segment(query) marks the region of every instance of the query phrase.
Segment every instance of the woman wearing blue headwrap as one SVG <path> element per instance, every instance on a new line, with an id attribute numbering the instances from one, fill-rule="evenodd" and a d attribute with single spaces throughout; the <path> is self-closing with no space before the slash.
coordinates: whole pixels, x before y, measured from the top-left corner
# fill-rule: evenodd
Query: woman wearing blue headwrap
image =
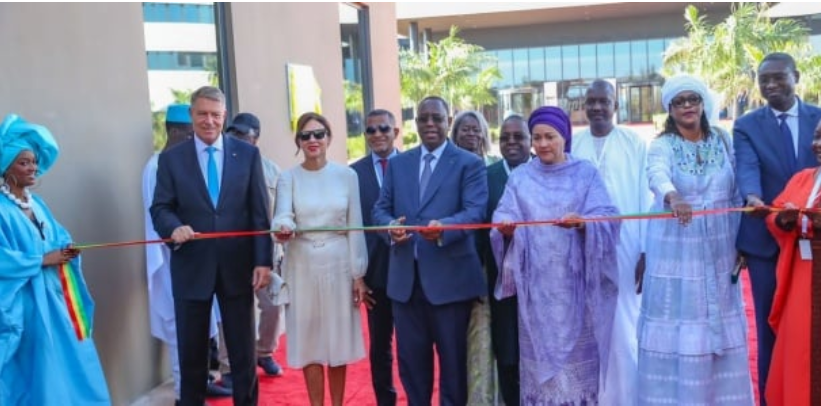
<path id="1" fill-rule="evenodd" d="M 620 225 L 618 221 L 580 222 L 580 218 L 606 217 L 618 214 L 596 169 L 590 162 L 570 156 L 571 127 L 568 115 L 558 107 L 541 107 L 533 112 L 528 121 L 534 150 L 538 157 L 512 171 L 504 193 L 493 216 L 493 222 L 507 224 L 491 231 L 491 243 L 500 272 L 495 289 L 495 296 L 500 299 L 514 295 L 518 296 L 521 405 L 596 405 L 598 401 L 600 371 L 606 371 L 617 295 L 618 271 L 616 253 Z M 544 220 L 564 219 L 558 226 L 513 227 L 510 223 Z"/>
<path id="2" fill-rule="evenodd" d="M 738 213 L 723 213 L 694 217 L 692 211 L 739 207 L 741 203 L 734 176 L 732 142 L 724 131 L 709 124 L 707 116 L 712 109 L 712 95 L 701 80 L 687 75 L 668 78 L 662 89 L 663 107 L 669 114 L 664 130 L 649 146 L 647 170 L 648 182 L 655 195 L 654 211 L 673 211 L 674 219 L 649 221 L 642 303 L 638 326 L 638 403 L 642 405 L 663 404 L 752 405 L 754 401 L 747 357 L 747 328 L 739 284 L 734 283 L 731 276 L 736 262 L 735 243 L 739 220 Z"/>
<path id="3" fill-rule="evenodd" d="M 15 115 L 10 115 L 0 125 L 0 172 L 2 179 L 0 202 L 0 405 L 110 405 L 106 383 L 94 343 L 90 336 L 93 304 L 80 271 L 79 251 L 71 248 L 71 236 L 55 219 L 41 198 L 30 193 L 29 189 L 53 164 L 60 150 L 48 130 L 43 127 L 27 123 Z"/>

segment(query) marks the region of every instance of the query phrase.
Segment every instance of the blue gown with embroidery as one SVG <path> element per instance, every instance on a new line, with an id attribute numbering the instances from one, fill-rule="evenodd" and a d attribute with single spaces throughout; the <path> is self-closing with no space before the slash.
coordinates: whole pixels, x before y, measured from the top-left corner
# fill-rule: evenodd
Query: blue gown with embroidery
<path id="1" fill-rule="evenodd" d="M 0 195 L 0 406 L 27 405 L 49 406 L 54 405 L 107 405 L 111 403 L 103 372 L 93 339 L 78 340 L 72 326 L 56 267 L 42 267 L 43 256 L 50 251 L 64 247 L 72 241 L 70 235 L 54 218 L 40 197 L 32 196 L 32 209 L 37 220 L 42 223 L 42 233 L 16 204 Z M 87 310 L 89 319 L 93 319 L 93 304 L 80 270 L 79 257 L 72 261 L 80 297 Z"/>

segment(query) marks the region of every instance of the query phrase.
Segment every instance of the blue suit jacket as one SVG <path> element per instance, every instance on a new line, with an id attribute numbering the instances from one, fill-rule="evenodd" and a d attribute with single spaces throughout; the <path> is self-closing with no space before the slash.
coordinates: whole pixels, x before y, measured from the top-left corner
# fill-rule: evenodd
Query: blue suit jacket
<path id="1" fill-rule="evenodd" d="M 262 169 L 260 152 L 256 147 L 223 135 L 224 160 L 220 193 L 217 208 L 213 207 L 197 158 L 194 139 L 181 143 L 160 154 L 154 198 L 150 211 L 155 229 L 160 237 L 168 239 L 178 226 L 189 225 L 196 232 L 257 231 L 270 229 L 268 194 Z M 172 288 L 175 299 L 206 300 L 213 296 L 218 277 L 228 296 L 250 293 L 254 266 L 272 266 L 273 243 L 269 234 L 258 236 L 187 241 L 171 253 Z"/>
<path id="2" fill-rule="evenodd" d="M 381 193 L 371 154 L 370 154 L 350 165 L 357 174 L 359 179 L 359 187 L 363 226 L 375 226 L 372 216 L 372 210 Z M 386 290 L 389 262 L 389 243 L 377 233 L 371 232 L 365 233 L 369 261 L 365 281 L 368 287 Z"/>
<path id="3" fill-rule="evenodd" d="M 788 145 L 782 138 L 778 121 L 768 105 L 748 113 L 735 121 L 733 132 L 736 158 L 736 177 L 742 197 L 752 194 L 759 196 L 768 206 L 780 194 L 791 177 L 800 170 L 818 165 L 818 161 L 812 152 L 811 147 L 814 130 L 821 117 L 821 108 L 798 101 L 799 105 L 799 133 L 797 166 L 791 169 L 788 158 Z M 737 240 L 737 248 L 746 254 L 764 258 L 770 258 L 778 255 L 778 247 L 766 227 L 764 220 L 745 215 L 742 218 Z"/>
<path id="4" fill-rule="evenodd" d="M 480 158 L 455 146 L 449 141 L 434 169 L 424 195 L 420 200 L 419 187 L 421 147 L 417 147 L 391 159 L 378 200 L 373 211 L 373 221 L 379 225 L 386 225 L 395 219 L 405 215 L 407 225 L 426 225 L 432 220 L 438 220 L 445 224 L 459 224 L 480 223 L 484 220 L 488 195 L 485 163 Z M 391 299 L 406 303 L 412 295 L 414 283 L 414 245 L 419 269 L 420 284 L 429 302 L 438 305 L 473 299 L 485 295 L 487 290 L 476 246 L 473 231 L 449 230 L 442 233 L 439 243 L 423 239 L 417 232 L 411 240 L 391 246 L 387 294 Z"/>

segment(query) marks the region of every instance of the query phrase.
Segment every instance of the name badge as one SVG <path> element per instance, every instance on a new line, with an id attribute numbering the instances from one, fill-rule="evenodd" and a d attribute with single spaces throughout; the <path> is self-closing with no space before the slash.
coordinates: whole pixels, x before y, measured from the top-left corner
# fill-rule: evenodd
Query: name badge
<path id="1" fill-rule="evenodd" d="M 800 255 L 802 260 L 807 260 L 811 261 L 813 259 L 810 241 L 807 239 L 799 239 L 799 247 Z"/>

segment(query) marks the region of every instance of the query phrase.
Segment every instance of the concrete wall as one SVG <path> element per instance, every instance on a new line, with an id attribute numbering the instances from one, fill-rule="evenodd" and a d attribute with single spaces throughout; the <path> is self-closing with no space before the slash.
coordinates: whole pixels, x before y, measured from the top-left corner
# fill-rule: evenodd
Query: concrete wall
<path id="1" fill-rule="evenodd" d="M 374 107 L 389 110 L 401 121 L 401 109 L 398 46 L 396 31 L 396 3 L 370 3 L 370 40 L 371 48 L 373 85 L 374 91 Z M 398 145 L 401 145 L 401 139 L 398 139 Z M 401 122 L 397 123 L 401 128 Z"/>
<path id="2" fill-rule="evenodd" d="M 272 159 L 284 169 L 301 162 L 301 155 L 295 155 L 296 147 L 293 141 L 294 136 L 289 126 L 289 115 L 286 65 L 290 63 L 312 66 L 321 90 L 322 112 L 329 120 L 335 135 L 329 151 L 329 159 L 342 163 L 347 162 L 342 61 L 338 3 L 231 3 L 230 8 L 234 69 L 237 97 L 236 112 L 249 111 L 259 116 L 263 130 L 259 145 L 265 155 Z M 394 4 L 373 3 L 366 6 L 370 9 L 370 28 L 374 99 L 375 106 L 389 109 L 399 116 L 400 106 L 398 53 Z"/>
<path id="3" fill-rule="evenodd" d="M 262 131 L 259 145 L 265 155 L 277 162 L 283 169 L 291 167 L 301 161 L 301 157 L 295 156 L 296 147 L 293 141 L 294 135 L 289 126 L 289 115 L 286 64 L 291 63 L 312 66 L 321 90 L 322 112 L 329 120 L 335 134 L 329 150 L 329 158 L 338 162 L 346 162 L 345 121 L 341 47 L 338 3 L 231 3 L 230 7 L 233 41 L 234 70 L 238 100 L 236 108 L 238 112 L 246 111 L 255 113 L 260 118 Z"/>
<path id="4" fill-rule="evenodd" d="M 78 243 L 134 240 L 143 238 L 143 214 L 140 189 L 142 168 L 151 153 L 152 141 L 141 3 L 51 3 L 47 4 L 3 3 L 0 7 L 0 47 L 3 51 L 3 61 L 0 65 L 0 116 L 15 112 L 29 121 L 45 125 L 52 131 L 61 147 L 61 157 L 34 192 L 44 197 L 57 218 L 71 233 Z M 93 249 L 83 253 L 85 277 L 96 303 L 94 335 L 115 405 L 125 404 L 161 381 L 159 347 L 149 334 L 143 249 L 135 248 Z"/>

